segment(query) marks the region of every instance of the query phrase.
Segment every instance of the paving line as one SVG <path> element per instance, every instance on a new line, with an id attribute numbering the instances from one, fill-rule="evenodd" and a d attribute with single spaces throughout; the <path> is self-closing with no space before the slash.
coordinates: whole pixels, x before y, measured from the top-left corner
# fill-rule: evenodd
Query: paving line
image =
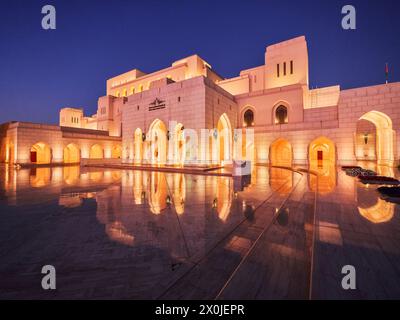
<path id="1" fill-rule="evenodd" d="M 243 257 L 237 266 L 223 286 L 218 293 L 214 299 L 214 300 L 218 300 L 222 294 L 231 282 L 236 275 L 239 270 L 252 252 L 257 245 L 259 241 L 265 233 L 273 224 L 276 220 L 278 216 L 277 214 L 273 219 L 262 231 L 253 243 L 252 245 Z M 288 195 L 282 202 L 282 203 L 278 208 L 277 212 L 279 212 L 283 207 L 295 190 L 300 182 L 303 178 L 303 174 L 300 173 L 301 177 L 294 187 L 292 189 Z"/>

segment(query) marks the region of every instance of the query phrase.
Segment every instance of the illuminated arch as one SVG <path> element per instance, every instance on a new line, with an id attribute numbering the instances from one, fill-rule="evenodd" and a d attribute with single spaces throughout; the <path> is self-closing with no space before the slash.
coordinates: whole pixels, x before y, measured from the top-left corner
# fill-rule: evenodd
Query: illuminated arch
<path id="1" fill-rule="evenodd" d="M 323 136 L 322 136 L 315 139 L 310 143 L 308 151 L 309 153 L 309 164 L 312 165 L 319 162 L 321 164 L 330 162 L 331 163 L 336 163 L 336 150 L 335 145 L 333 141 Z"/>
<path id="2" fill-rule="evenodd" d="M 104 156 L 103 148 L 98 144 L 94 144 L 91 148 L 90 151 L 90 159 L 102 159 Z"/>
<path id="3" fill-rule="evenodd" d="M 45 143 L 41 142 L 38 142 L 31 147 L 30 152 L 30 157 L 31 163 L 42 164 L 50 164 L 52 160 L 52 151 L 50 147 Z"/>
<path id="4" fill-rule="evenodd" d="M 220 117 L 217 124 L 218 137 L 218 143 L 217 145 L 219 149 L 219 160 L 222 165 L 224 161 L 232 159 L 231 158 L 232 150 L 232 129 L 230 121 L 226 113 L 223 113 Z"/>
<path id="5" fill-rule="evenodd" d="M 279 138 L 272 143 L 270 147 L 270 151 L 269 155 L 270 161 L 271 166 L 279 166 L 290 167 L 292 166 L 293 156 L 293 152 L 291 144 L 286 140 L 282 138 Z"/>
<path id="6" fill-rule="evenodd" d="M 337 183 L 336 160 L 336 148 L 333 141 L 323 136 L 321 136 L 311 142 L 308 149 L 309 169 L 319 175 L 318 177 L 314 174 L 309 175 L 309 185 L 311 190 L 314 191 L 318 190 L 319 194 L 327 194 L 331 192 L 335 189 Z"/>
<path id="7" fill-rule="evenodd" d="M 148 135 L 150 139 L 149 144 L 150 142 L 150 159 L 149 159 L 152 164 L 156 164 L 163 165 L 166 163 L 167 157 L 167 128 L 163 121 L 159 120 L 160 119 L 155 119 L 150 126 Z"/>
<path id="8" fill-rule="evenodd" d="M 75 144 L 71 143 L 72 144 L 68 144 L 64 149 L 64 162 L 65 164 L 80 163 L 80 151 L 79 149 Z"/>
<path id="9" fill-rule="evenodd" d="M 395 132 L 393 129 L 392 121 L 390 117 L 383 113 L 378 111 L 370 111 L 361 116 L 359 120 L 366 120 L 373 123 L 376 127 L 376 151 L 377 161 L 378 165 L 384 165 L 393 166 L 394 162 L 394 148 L 393 137 Z"/>
<path id="10" fill-rule="evenodd" d="M 111 157 L 114 159 L 121 159 L 122 155 L 122 150 L 121 145 L 114 145 L 112 148 L 112 152 Z"/>

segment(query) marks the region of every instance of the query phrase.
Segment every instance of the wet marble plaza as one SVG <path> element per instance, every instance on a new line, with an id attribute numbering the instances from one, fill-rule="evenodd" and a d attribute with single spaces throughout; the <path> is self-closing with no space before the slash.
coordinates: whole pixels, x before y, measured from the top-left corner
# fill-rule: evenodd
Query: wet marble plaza
<path id="1" fill-rule="evenodd" d="M 244 186 L 226 176 L 70 167 L 41 168 L 15 170 L 2 165 L 0 169 L 0 298 L 5 299 L 320 299 L 400 299 L 400 230 L 399 206 L 380 199 L 375 186 L 364 185 L 335 167 L 316 168 L 320 177 L 306 172 L 258 166 L 253 172 L 250 185 Z M 44 291 L 41 286 L 41 270 L 44 265 L 53 265 L 57 272 L 57 289 Z M 341 284 L 343 276 L 341 270 L 344 265 L 353 265 L 357 273 L 357 290 L 343 290 Z M 399 177 L 398 169 L 374 168 L 387 175 Z"/>

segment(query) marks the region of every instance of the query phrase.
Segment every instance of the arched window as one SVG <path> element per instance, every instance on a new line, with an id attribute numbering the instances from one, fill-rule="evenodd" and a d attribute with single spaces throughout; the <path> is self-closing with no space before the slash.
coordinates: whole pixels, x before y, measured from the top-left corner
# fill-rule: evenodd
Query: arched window
<path id="1" fill-rule="evenodd" d="M 243 118 L 243 125 L 246 127 L 250 127 L 254 126 L 254 114 L 252 110 L 248 109 L 249 110 L 245 111 Z"/>
<path id="2" fill-rule="evenodd" d="M 284 124 L 288 123 L 288 118 L 287 107 L 281 105 L 277 107 L 275 113 L 275 124 Z"/>

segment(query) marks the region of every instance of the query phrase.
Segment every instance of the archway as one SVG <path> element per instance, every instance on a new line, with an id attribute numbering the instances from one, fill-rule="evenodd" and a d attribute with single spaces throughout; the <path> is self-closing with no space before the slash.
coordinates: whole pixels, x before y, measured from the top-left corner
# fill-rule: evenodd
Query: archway
<path id="1" fill-rule="evenodd" d="M 160 119 L 154 120 L 149 129 L 150 145 L 150 159 L 149 159 L 152 164 L 156 164 L 163 165 L 166 163 L 167 155 L 167 129 L 164 123 Z"/>
<path id="2" fill-rule="evenodd" d="M 395 132 L 392 127 L 392 121 L 389 116 L 381 112 L 375 111 L 370 111 L 363 115 L 359 120 L 366 120 L 374 124 L 376 128 L 376 156 L 378 165 L 384 165 L 393 166 L 394 162 L 394 149 L 393 136 Z M 364 143 L 366 139 L 368 145 L 369 135 L 367 134 L 364 141 Z M 357 140 L 356 142 L 356 148 L 357 146 Z"/>
<path id="3" fill-rule="evenodd" d="M 219 155 L 218 159 L 221 164 L 223 164 L 225 160 L 226 161 L 227 161 L 231 160 L 232 140 L 232 130 L 230 122 L 228 116 L 224 112 L 219 119 L 217 124 L 218 138 L 217 145 L 219 149 Z"/>
<path id="4" fill-rule="evenodd" d="M 361 119 L 357 121 L 355 137 L 355 156 L 358 161 L 377 161 L 376 150 L 376 128 L 375 124 L 367 120 Z"/>
<path id="5" fill-rule="evenodd" d="M 50 164 L 52 159 L 52 153 L 51 149 L 47 144 L 42 142 L 38 142 L 31 147 L 30 152 L 30 159 L 31 163 L 42 164 Z"/>
<path id="6" fill-rule="evenodd" d="M 329 139 L 325 137 L 319 137 L 311 142 L 309 146 L 309 162 L 310 166 L 322 167 L 325 164 L 335 164 L 336 160 L 336 152 L 334 143 Z"/>
<path id="7" fill-rule="evenodd" d="M 185 144 L 184 127 L 182 124 L 178 123 L 175 127 L 174 132 L 174 164 L 178 165 L 183 166 L 185 161 L 185 155 L 186 151 Z"/>
<path id="8" fill-rule="evenodd" d="M 114 159 L 121 159 L 122 153 L 122 149 L 120 145 L 114 145 L 112 148 L 112 153 L 111 157 Z"/>
<path id="9" fill-rule="evenodd" d="M 102 159 L 103 157 L 103 150 L 101 146 L 97 144 L 95 144 L 91 147 L 90 152 L 90 159 Z"/>
<path id="10" fill-rule="evenodd" d="M 66 164 L 79 163 L 80 161 L 80 151 L 78 147 L 74 144 L 70 143 L 72 144 L 68 144 L 64 149 L 64 163 Z"/>
<path id="11" fill-rule="evenodd" d="M 292 165 L 293 153 L 291 144 L 286 140 L 282 138 L 280 138 L 271 144 L 270 151 L 270 162 L 271 166 L 280 166 L 291 167 Z"/>
<path id="12" fill-rule="evenodd" d="M 135 131 L 134 136 L 134 162 L 137 163 L 141 163 L 143 156 L 143 134 L 141 129 L 139 128 L 138 127 Z"/>
<path id="13" fill-rule="evenodd" d="M 309 146 L 309 169 L 317 173 L 318 177 L 314 175 L 310 175 L 309 179 L 310 189 L 314 191 L 315 190 L 322 194 L 326 194 L 332 192 L 336 186 L 336 151 L 335 144 L 329 139 L 325 137 L 319 137 L 311 142 Z"/>

